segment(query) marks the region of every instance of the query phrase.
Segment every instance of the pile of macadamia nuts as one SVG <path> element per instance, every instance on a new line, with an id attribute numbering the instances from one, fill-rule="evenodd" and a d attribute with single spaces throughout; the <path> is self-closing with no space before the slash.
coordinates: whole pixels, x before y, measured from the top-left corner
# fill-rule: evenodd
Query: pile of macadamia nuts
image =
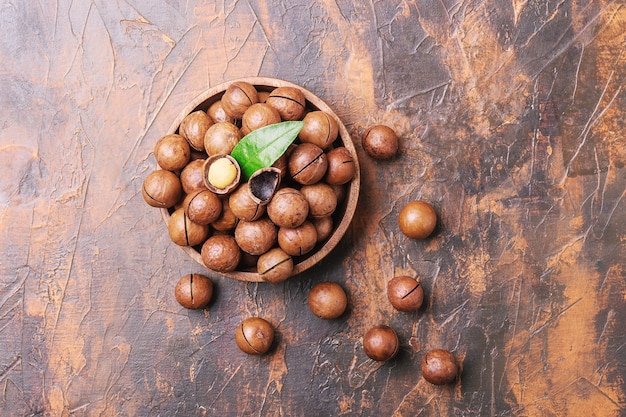
<path id="1" fill-rule="evenodd" d="M 221 97 L 206 110 L 196 109 L 183 119 L 176 133 L 165 135 L 155 144 L 154 155 L 160 168 L 145 177 L 142 193 L 147 203 L 154 207 L 169 209 L 168 234 L 177 245 L 197 248 L 205 267 L 219 273 L 228 273 L 236 270 L 257 272 L 264 281 L 278 283 L 291 277 L 295 262 L 313 254 L 332 234 L 342 213 L 341 206 L 348 187 L 356 172 L 355 156 L 340 140 L 337 120 L 331 114 L 311 107 L 300 89 L 288 86 L 278 87 L 270 91 L 259 91 L 249 82 L 240 81 L 230 84 Z M 243 137 L 259 129 L 287 121 L 303 121 L 295 140 L 273 164 L 258 170 L 246 179 L 239 162 L 230 154 Z"/>

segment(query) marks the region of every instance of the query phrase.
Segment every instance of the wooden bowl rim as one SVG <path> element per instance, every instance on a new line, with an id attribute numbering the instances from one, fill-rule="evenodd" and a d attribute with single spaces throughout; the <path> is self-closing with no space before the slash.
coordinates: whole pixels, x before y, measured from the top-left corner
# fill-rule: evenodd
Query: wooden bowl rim
<path id="1" fill-rule="evenodd" d="M 356 209 L 360 190 L 360 168 L 356 151 L 349 133 L 342 121 L 330 107 L 321 99 L 303 87 L 285 80 L 265 77 L 245 77 L 224 82 L 208 89 L 196 97 L 181 111 L 168 130 L 168 134 L 175 133 L 183 119 L 191 112 L 201 107 L 207 107 L 219 99 L 228 86 L 236 82 L 246 82 L 252 84 L 258 89 L 273 89 L 279 87 L 294 87 L 302 91 L 306 99 L 312 106 L 333 116 L 338 123 L 339 135 L 344 146 L 355 156 L 355 175 L 349 184 L 343 204 L 345 208 L 341 221 L 319 249 L 295 265 L 290 278 L 311 268 L 328 255 L 337 245 L 343 237 L 350 225 Z M 187 246 L 181 246 L 184 252 L 203 267 L 217 274 L 240 281 L 251 282 L 265 282 L 258 273 L 245 271 L 220 272 L 209 269 L 204 265 L 201 255 L 195 248 Z M 169 209 L 161 208 L 162 219 L 167 224 L 170 217 Z"/>

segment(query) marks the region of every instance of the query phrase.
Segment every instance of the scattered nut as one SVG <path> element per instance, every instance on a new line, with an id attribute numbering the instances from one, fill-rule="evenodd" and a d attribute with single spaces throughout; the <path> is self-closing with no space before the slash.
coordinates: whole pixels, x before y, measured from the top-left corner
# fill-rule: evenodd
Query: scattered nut
<path id="1" fill-rule="evenodd" d="M 378 159 L 388 159 L 396 155 L 399 145 L 399 140 L 394 130 L 387 126 L 383 125 L 376 125 L 367 129 L 362 136 L 362 145 L 367 154 L 373 158 Z"/>
<path id="2" fill-rule="evenodd" d="M 410 312 L 418 310 L 422 305 L 424 297 L 423 287 L 421 286 L 419 281 L 409 276 L 397 276 L 388 282 L 387 287 L 387 293 L 388 299 L 394 308 L 403 312 Z"/>
<path id="3" fill-rule="evenodd" d="M 188 274 L 179 279 L 175 289 L 175 297 L 182 306 L 189 309 L 201 309 L 207 306 L 211 300 L 213 292 L 213 283 L 207 276 L 199 274 Z"/>
<path id="4" fill-rule="evenodd" d="M 370 329 L 365 335 L 363 341 L 363 347 L 367 356 L 376 361 L 386 361 L 393 358 L 399 352 L 399 341 L 396 332 L 390 327 L 386 325 L 379 325 Z"/>
<path id="5" fill-rule="evenodd" d="M 311 312 L 321 319 L 335 319 L 341 316 L 345 311 L 347 307 L 348 301 L 346 293 L 339 284 L 332 282 L 320 282 L 313 286 L 309 292 L 307 300 Z"/>
<path id="6" fill-rule="evenodd" d="M 274 339 L 274 330 L 270 323 L 263 319 L 258 317 L 246 318 L 237 328 L 235 335 L 235 340 L 238 347 L 245 353 L 255 355 L 260 355 L 266 353 L 270 348 Z"/>
<path id="7" fill-rule="evenodd" d="M 411 201 L 404 206 L 401 211 L 398 218 L 398 225 L 403 234 L 412 239 L 424 239 L 430 236 L 436 227 L 437 221 L 437 214 L 431 205 L 423 201 Z"/>
<path id="8" fill-rule="evenodd" d="M 422 375 L 426 381 L 436 385 L 442 385 L 452 383 L 457 379 L 459 372 L 459 367 L 455 356 L 449 351 L 442 349 L 435 349 L 428 352 L 423 358 L 421 364 L 421 369 Z"/>

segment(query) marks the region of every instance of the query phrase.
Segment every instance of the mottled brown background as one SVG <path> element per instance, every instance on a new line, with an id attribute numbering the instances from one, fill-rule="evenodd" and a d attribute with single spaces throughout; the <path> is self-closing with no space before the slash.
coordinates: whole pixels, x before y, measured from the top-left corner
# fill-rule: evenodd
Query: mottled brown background
<path id="1" fill-rule="evenodd" d="M 624 1 L 555 0 L 261 1 L 7 1 L 0 2 L 0 231 L 0 414 L 4 416 L 356 416 L 619 416 L 626 411 L 626 205 L 626 6 Z M 305 86 L 332 106 L 350 130 L 362 162 L 362 195 L 351 229 L 330 257 L 317 268 L 280 285 L 245 284 L 213 275 L 217 289 L 215 301 L 204 311 L 185 311 L 175 301 L 172 288 L 180 274 L 206 271 L 170 242 L 158 211 L 145 205 L 139 190 L 144 177 L 155 167 L 151 149 L 187 101 L 223 80 L 257 75 L 281 78 Z M 418 243 L 401 236 L 396 225 L 397 214 L 405 202 L 419 198 L 433 202 L 441 218 L 435 237 Z M 271 353 L 262 357 L 245 356 L 234 345 L 233 331 L 240 320 L 251 315 L 263 315 L 278 328 L 278 341 Z M 324 278 L 343 284 L 351 299 L 349 314 L 338 321 L 315 319 L 306 306 L 307 289 Z M 427 307 L 417 314 L 396 313 L 386 301 L 385 282 L 398 272 L 420 276 L 427 292 Z M 419 363 L 426 350 L 445 347 L 462 358 L 464 370 L 458 386 L 434 387 L 420 378 Z M 376 162 L 366 157 L 357 139 L 365 127 L 378 122 L 393 125 L 402 138 L 401 154 L 393 161 Z M 361 344 L 366 329 L 381 322 L 395 327 L 403 344 L 399 357 L 382 366 L 365 358 Z"/>

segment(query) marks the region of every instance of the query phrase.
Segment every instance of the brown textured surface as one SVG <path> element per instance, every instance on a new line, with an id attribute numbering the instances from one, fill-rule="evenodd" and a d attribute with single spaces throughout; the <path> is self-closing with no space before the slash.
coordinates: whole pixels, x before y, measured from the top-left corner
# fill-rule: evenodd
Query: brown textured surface
<path id="1" fill-rule="evenodd" d="M 4 2 L 0 10 L 0 90 L 0 229 L 2 233 L 0 273 L 0 414 L 14 416 L 298 415 L 429 416 L 433 415 L 616 416 L 625 413 L 626 247 L 626 90 L 626 7 L 622 1 L 361 1 L 96 2 Z M 336 250 L 317 268 L 276 287 L 215 278 L 215 301 L 204 311 L 185 311 L 175 302 L 174 287 L 181 274 L 206 272 L 170 242 L 159 213 L 142 202 L 141 182 L 154 165 L 152 147 L 188 99 L 227 79 L 258 75 L 286 79 L 308 88 L 332 106 L 356 139 L 366 127 L 378 121 L 393 125 L 402 138 L 400 155 L 392 161 L 372 161 L 355 142 L 361 159 L 362 195 L 352 227 Z M 410 241 L 397 232 L 396 217 L 403 204 L 416 197 L 432 201 L 441 218 L 435 237 L 423 242 Z M 350 296 L 349 312 L 337 321 L 321 321 L 306 308 L 307 289 L 323 278 L 342 283 Z M 263 315 L 277 328 L 277 344 L 263 357 L 246 356 L 235 347 L 234 330 L 243 317 Z M 434 387 L 419 376 L 419 361 L 430 348 L 448 348 L 462 360 L 464 370 L 458 386 Z M 386 280 L 399 273 L 420 276 L 426 292 L 426 307 L 416 314 L 394 312 L 385 298 Z M 360 341 L 368 328 L 383 322 L 397 330 L 402 346 L 396 359 L 381 366 L 366 358 Z"/>

